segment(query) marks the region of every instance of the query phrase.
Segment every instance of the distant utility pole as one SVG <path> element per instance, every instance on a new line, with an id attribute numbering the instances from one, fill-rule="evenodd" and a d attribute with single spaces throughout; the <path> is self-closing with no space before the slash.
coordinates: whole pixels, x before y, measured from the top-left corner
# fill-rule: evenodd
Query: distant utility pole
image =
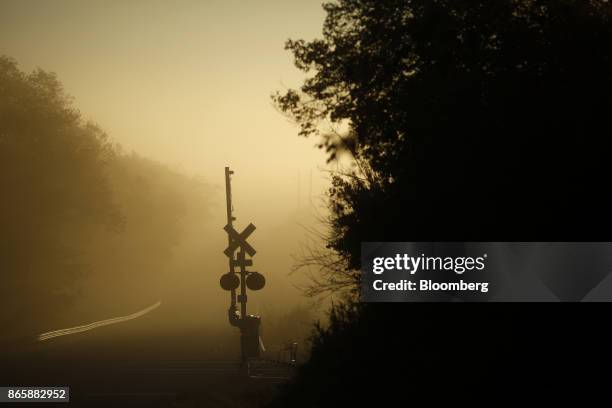
<path id="1" fill-rule="evenodd" d="M 253 290 L 261 290 L 265 285 L 265 279 L 263 275 L 254 271 L 247 271 L 246 267 L 254 265 L 252 259 L 248 259 L 246 255 L 253 257 L 256 251 L 246 240 L 256 228 L 251 222 L 240 234 L 234 228 L 233 223 L 236 219 L 233 215 L 233 209 L 231 191 L 231 176 L 234 172 L 229 167 L 225 167 L 227 222 L 224 229 L 228 235 L 228 246 L 224 252 L 228 259 L 229 272 L 225 273 L 220 280 L 221 288 L 230 291 L 230 306 L 228 310 L 228 318 L 231 325 L 239 328 L 241 333 L 241 347 L 242 361 L 259 356 L 261 342 L 259 333 L 260 321 L 260 316 L 247 315 L 247 288 Z M 240 312 L 238 312 L 236 302 L 240 303 Z M 236 296 L 236 290 L 240 287 L 240 294 Z M 235 270 L 236 266 L 239 270 L 238 276 Z"/>

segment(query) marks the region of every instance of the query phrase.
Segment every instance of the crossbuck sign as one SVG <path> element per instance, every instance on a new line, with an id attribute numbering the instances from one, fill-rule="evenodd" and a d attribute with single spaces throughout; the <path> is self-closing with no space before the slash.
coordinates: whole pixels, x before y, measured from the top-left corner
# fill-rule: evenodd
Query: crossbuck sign
<path id="1" fill-rule="evenodd" d="M 250 223 L 240 234 L 234 229 L 232 225 L 228 224 L 223 228 L 228 234 L 231 240 L 231 242 L 224 252 L 225 256 L 231 257 L 236 249 L 240 248 L 239 247 L 251 257 L 255 255 L 256 251 L 246 240 L 252 233 L 256 228 L 254 224 Z"/>

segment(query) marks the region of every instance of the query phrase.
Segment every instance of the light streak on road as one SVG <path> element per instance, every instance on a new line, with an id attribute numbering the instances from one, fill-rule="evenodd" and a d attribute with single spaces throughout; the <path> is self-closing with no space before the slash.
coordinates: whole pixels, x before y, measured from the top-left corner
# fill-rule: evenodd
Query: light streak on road
<path id="1" fill-rule="evenodd" d="M 78 333 L 109 325 L 123 322 L 135 319 L 144 315 L 157 308 L 161 305 L 161 301 L 158 302 L 140 311 L 129 315 L 117 317 L 70 328 L 56 330 L 40 334 L 37 340 L 42 341 L 61 336 L 69 335 Z"/>

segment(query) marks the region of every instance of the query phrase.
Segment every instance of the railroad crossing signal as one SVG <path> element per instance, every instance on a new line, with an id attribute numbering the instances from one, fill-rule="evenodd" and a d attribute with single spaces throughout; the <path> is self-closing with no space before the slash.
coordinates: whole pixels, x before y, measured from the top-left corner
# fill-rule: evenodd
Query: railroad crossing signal
<path id="1" fill-rule="evenodd" d="M 240 234 L 229 223 L 223 228 L 228 234 L 231 242 L 224 252 L 226 256 L 231 257 L 236 249 L 240 247 L 243 250 L 251 257 L 255 255 L 256 251 L 246 240 L 252 233 L 256 228 L 254 224 L 250 223 Z"/>
<path id="2" fill-rule="evenodd" d="M 257 251 L 246 241 L 256 228 L 251 222 L 242 232 L 238 233 L 232 225 L 236 218 L 232 215 L 233 209 L 231 198 L 231 182 L 230 177 L 234 172 L 226 166 L 225 171 L 226 188 L 227 222 L 224 228 L 228 235 L 228 245 L 224 252 L 228 259 L 229 271 L 221 277 L 220 284 L 223 289 L 230 291 L 230 306 L 228 310 L 228 316 L 230 324 L 239 328 L 241 333 L 241 348 L 243 361 L 251 357 L 258 357 L 261 343 L 259 329 L 261 321 L 259 316 L 247 315 L 247 287 L 252 290 L 261 290 L 265 285 L 265 278 L 260 273 L 246 270 L 247 266 L 253 266 L 253 259 L 246 259 L 246 254 L 253 258 Z M 241 303 L 239 313 L 237 309 L 236 303 Z M 235 272 L 235 268 L 239 268 L 239 272 Z M 235 293 L 240 289 L 240 294 Z M 236 249 L 238 251 L 235 257 Z"/>

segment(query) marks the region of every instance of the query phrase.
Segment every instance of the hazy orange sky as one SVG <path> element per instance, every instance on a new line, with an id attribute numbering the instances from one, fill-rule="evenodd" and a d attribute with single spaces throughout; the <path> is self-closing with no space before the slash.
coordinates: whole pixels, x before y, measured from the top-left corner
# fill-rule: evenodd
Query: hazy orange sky
<path id="1" fill-rule="evenodd" d="M 193 0 L 162 1 L 0 0 L 0 53 L 16 58 L 23 70 L 29 71 L 37 67 L 56 72 L 85 118 L 94 120 L 125 148 L 168 164 L 188 174 L 199 174 L 222 187 L 224 166 L 229 164 L 236 172 L 234 190 L 238 218 L 254 219 L 274 213 L 283 218 L 308 201 L 311 171 L 313 196 L 320 194 L 326 185 L 325 175 L 317 169 L 325 167 L 325 155 L 313 147 L 316 141 L 297 137 L 297 127 L 275 110 L 269 97 L 273 91 L 298 86 L 304 76 L 294 67 L 291 53 L 283 49 L 286 38 L 320 38 L 324 14 L 320 0 L 219 1 Z"/>

